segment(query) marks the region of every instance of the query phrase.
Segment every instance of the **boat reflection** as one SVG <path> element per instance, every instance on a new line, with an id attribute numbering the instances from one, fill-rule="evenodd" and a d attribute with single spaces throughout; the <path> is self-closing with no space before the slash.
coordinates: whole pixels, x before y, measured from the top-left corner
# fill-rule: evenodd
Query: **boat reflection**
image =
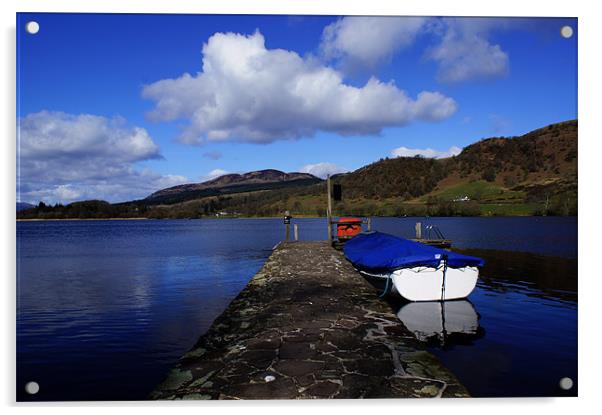
<path id="1" fill-rule="evenodd" d="M 471 302 L 467 300 L 455 300 L 457 301 L 433 302 L 410 302 L 402 305 L 397 313 L 398 317 L 405 326 L 409 330 L 415 335 L 417 339 L 432 345 L 437 345 L 441 347 L 450 347 L 456 344 L 470 344 L 476 339 L 484 336 L 484 329 L 479 326 L 479 316 Z"/>

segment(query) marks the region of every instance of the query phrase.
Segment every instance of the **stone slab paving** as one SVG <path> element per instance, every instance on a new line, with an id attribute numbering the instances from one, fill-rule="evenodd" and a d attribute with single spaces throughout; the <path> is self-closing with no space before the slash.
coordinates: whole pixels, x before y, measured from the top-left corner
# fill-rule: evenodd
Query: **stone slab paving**
<path id="1" fill-rule="evenodd" d="M 183 356 L 164 381 L 151 394 L 151 399 L 267 399 L 465 397 L 469 394 L 455 377 L 406 330 L 386 302 L 378 298 L 376 290 L 355 271 L 340 252 L 333 249 L 325 242 L 288 242 L 278 245 L 263 267 L 189 352 Z"/>

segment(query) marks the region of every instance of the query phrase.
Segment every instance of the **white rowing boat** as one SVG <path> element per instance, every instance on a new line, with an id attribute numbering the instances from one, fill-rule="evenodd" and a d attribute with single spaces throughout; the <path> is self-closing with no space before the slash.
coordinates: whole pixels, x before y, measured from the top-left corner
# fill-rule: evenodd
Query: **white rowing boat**
<path id="1" fill-rule="evenodd" d="M 410 301 L 433 301 L 461 299 L 468 297 L 475 287 L 478 279 L 479 271 L 477 267 L 467 266 L 459 268 L 453 268 L 441 266 L 436 268 L 426 267 L 420 267 L 404 268 L 396 270 L 390 273 L 380 274 L 375 274 L 360 270 L 361 273 L 370 277 L 386 280 L 391 280 L 385 282 L 391 285 L 388 289 L 397 294 Z"/>
<path id="2" fill-rule="evenodd" d="M 378 232 L 367 232 L 356 236 L 346 243 L 344 250 L 347 258 L 363 275 L 385 279 L 385 289 L 383 295 L 393 291 L 409 301 L 442 301 L 466 298 L 475 288 L 479 274 L 479 267 L 484 266 L 484 261 L 479 258 L 448 251 L 394 236 Z"/>

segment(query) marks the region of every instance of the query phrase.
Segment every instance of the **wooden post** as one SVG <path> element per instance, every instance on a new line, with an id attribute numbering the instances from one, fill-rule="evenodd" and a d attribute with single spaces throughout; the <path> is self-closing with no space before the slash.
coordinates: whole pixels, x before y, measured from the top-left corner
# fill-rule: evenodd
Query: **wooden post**
<path id="1" fill-rule="evenodd" d="M 290 215 L 289 211 L 285 211 L 285 241 L 289 241 L 290 237 Z"/>
<path id="2" fill-rule="evenodd" d="M 298 241 L 298 225 L 296 224 L 294 224 L 294 240 L 297 241 Z"/>
<path id="3" fill-rule="evenodd" d="M 330 175 L 327 175 L 327 196 L 328 200 L 327 205 L 327 212 L 328 234 L 328 240 L 330 244 L 332 241 L 332 231 L 331 218 L 332 214 L 331 193 L 331 186 Z"/>
<path id="4" fill-rule="evenodd" d="M 370 216 L 367 220 L 367 230 L 370 231 L 372 230 L 371 223 L 371 219 Z"/>
<path id="5" fill-rule="evenodd" d="M 421 228 L 421 223 L 419 222 L 417 222 L 415 226 L 416 239 L 422 239 Z"/>

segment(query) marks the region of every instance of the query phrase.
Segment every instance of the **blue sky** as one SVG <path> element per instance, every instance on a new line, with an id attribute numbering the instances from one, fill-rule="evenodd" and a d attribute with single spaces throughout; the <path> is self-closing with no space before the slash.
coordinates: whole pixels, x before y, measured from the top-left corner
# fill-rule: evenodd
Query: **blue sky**
<path id="1" fill-rule="evenodd" d="M 95 198 L 118 202 L 143 197 L 160 188 L 185 182 L 198 182 L 221 173 L 274 168 L 286 171 L 307 171 L 319 175 L 358 168 L 381 158 L 417 154 L 443 158 L 484 137 L 519 135 L 551 123 L 577 118 L 577 19 L 539 18 L 504 19 L 392 18 L 317 16 L 29 14 L 17 15 L 17 93 L 19 132 L 18 199 L 25 201 L 67 202 Z M 38 21 L 41 30 L 33 36 L 25 31 L 27 21 Z M 574 29 L 572 38 L 561 37 L 560 28 L 567 25 Z"/>

